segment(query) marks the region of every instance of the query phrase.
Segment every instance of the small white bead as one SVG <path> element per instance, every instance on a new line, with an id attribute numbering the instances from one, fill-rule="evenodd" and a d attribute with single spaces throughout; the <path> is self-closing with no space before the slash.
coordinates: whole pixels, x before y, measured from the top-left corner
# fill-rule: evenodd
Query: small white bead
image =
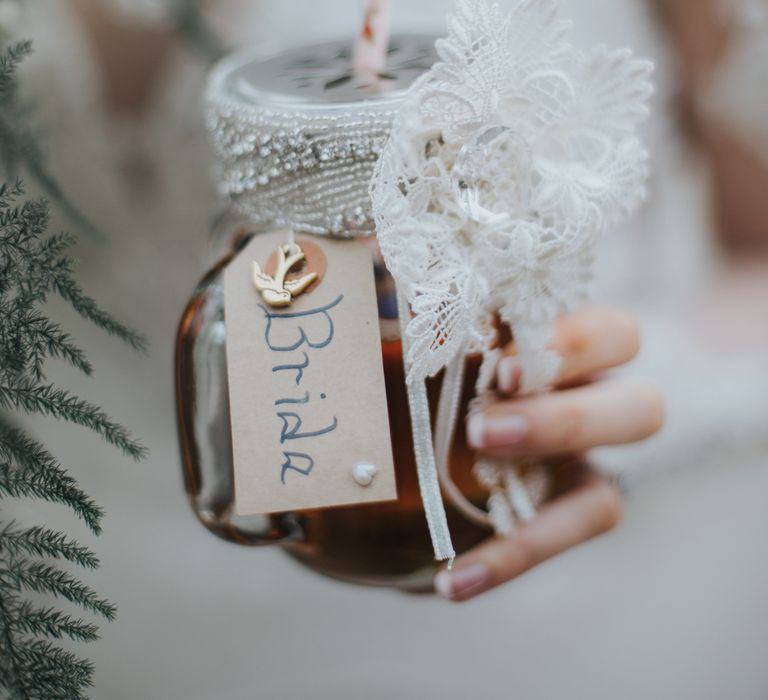
<path id="1" fill-rule="evenodd" d="M 357 463 L 352 469 L 352 475 L 354 479 L 360 486 L 367 487 L 372 483 L 378 471 L 378 467 L 376 465 L 368 463 Z"/>

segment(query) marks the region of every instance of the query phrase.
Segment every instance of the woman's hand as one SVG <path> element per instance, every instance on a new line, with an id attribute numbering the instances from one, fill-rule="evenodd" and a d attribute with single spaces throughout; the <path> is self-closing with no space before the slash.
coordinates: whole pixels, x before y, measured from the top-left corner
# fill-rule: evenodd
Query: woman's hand
<path id="1" fill-rule="evenodd" d="M 467 427 L 469 442 L 479 451 L 498 456 L 577 455 L 595 446 L 635 442 L 650 436 L 662 426 L 664 412 L 663 399 L 658 389 L 649 382 L 624 379 L 595 379 L 601 371 L 624 364 L 636 355 L 639 345 L 638 327 L 627 313 L 609 309 L 586 308 L 561 319 L 556 326 L 553 346 L 562 359 L 556 392 L 514 399 L 520 380 L 520 365 L 515 356 L 507 355 L 498 365 L 498 385 L 500 392 L 510 397 L 496 402 L 483 413 L 471 415 Z M 571 489 L 542 507 L 534 519 L 522 525 L 512 537 L 495 537 L 458 558 L 452 571 L 442 570 L 435 579 L 435 587 L 438 593 L 451 600 L 464 601 L 516 577 L 550 557 L 609 530 L 617 524 L 620 514 L 620 494 L 608 480 L 582 466 L 573 468 Z"/>

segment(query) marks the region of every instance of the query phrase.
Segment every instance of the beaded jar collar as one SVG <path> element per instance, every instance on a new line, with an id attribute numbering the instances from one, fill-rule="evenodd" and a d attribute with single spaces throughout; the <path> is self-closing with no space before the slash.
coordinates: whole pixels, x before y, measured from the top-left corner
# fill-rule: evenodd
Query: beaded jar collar
<path id="1" fill-rule="evenodd" d="M 221 194 L 229 199 L 251 222 L 289 228 L 302 232 L 348 237 L 374 234 L 368 186 L 375 165 L 384 147 L 397 109 L 409 85 L 435 62 L 434 36 L 406 35 L 392 38 L 386 73 L 362 83 L 350 74 L 349 42 L 338 41 L 294 49 L 267 58 L 252 51 L 239 52 L 223 61 L 211 74 L 207 91 L 208 125 L 218 162 L 217 180 Z"/>

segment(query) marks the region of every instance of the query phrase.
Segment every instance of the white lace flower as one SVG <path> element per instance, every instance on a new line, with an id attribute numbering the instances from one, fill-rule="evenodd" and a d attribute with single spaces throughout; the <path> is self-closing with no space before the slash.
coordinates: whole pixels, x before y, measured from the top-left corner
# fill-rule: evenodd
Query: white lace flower
<path id="1" fill-rule="evenodd" d="M 558 361 L 545 350 L 554 318 L 588 296 L 593 253 L 598 236 L 633 208 L 643 197 L 647 155 L 637 136 L 637 126 L 646 115 L 651 63 L 633 59 L 629 51 L 598 48 L 584 54 L 565 42 L 569 24 L 562 20 L 559 0 L 516 0 L 510 13 L 482 0 L 459 0 L 448 22 L 449 35 L 436 43 L 440 61 L 414 85 L 402 107 L 372 181 L 371 192 L 378 235 L 384 258 L 413 314 L 405 333 L 409 382 L 433 375 L 461 353 L 489 350 L 494 338 L 492 318 L 496 312 L 513 330 L 523 366 L 525 389 L 542 390 L 552 378 Z"/>

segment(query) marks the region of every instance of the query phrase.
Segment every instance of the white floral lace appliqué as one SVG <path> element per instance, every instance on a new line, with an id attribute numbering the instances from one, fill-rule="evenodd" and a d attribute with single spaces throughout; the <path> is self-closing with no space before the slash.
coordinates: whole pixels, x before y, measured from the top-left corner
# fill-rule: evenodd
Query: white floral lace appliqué
<path id="1" fill-rule="evenodd" d="M 495 338 L 493 318 L 496 313 L 512 328 L 523 368 L 523 389 L 529 391 L 543 390 L 554 376 L 558 359 L 546 350 L 555 316 L 583 301 L 589 295 L 593 252 L 600 234 L 633 209 L 643 197 L 648 157 L 636 129 L 647 114 L 651 63 L 634 59 L 629 51 L 598 48 L 582 53 L 566 43 L 569 24 L 562 19 L 559 0 L 516 0 L 510 13 L 482 0 L 459 0 L 448 21 L 449 35 L 436 43 L 440 61 L 413 86 L 401 109 L 372 181 L 371 192 L 379 242 L 386 262 L 412 312 L 405 339 L 409 383 L 432 376 L 460 354 L 489 351 Z"/>

